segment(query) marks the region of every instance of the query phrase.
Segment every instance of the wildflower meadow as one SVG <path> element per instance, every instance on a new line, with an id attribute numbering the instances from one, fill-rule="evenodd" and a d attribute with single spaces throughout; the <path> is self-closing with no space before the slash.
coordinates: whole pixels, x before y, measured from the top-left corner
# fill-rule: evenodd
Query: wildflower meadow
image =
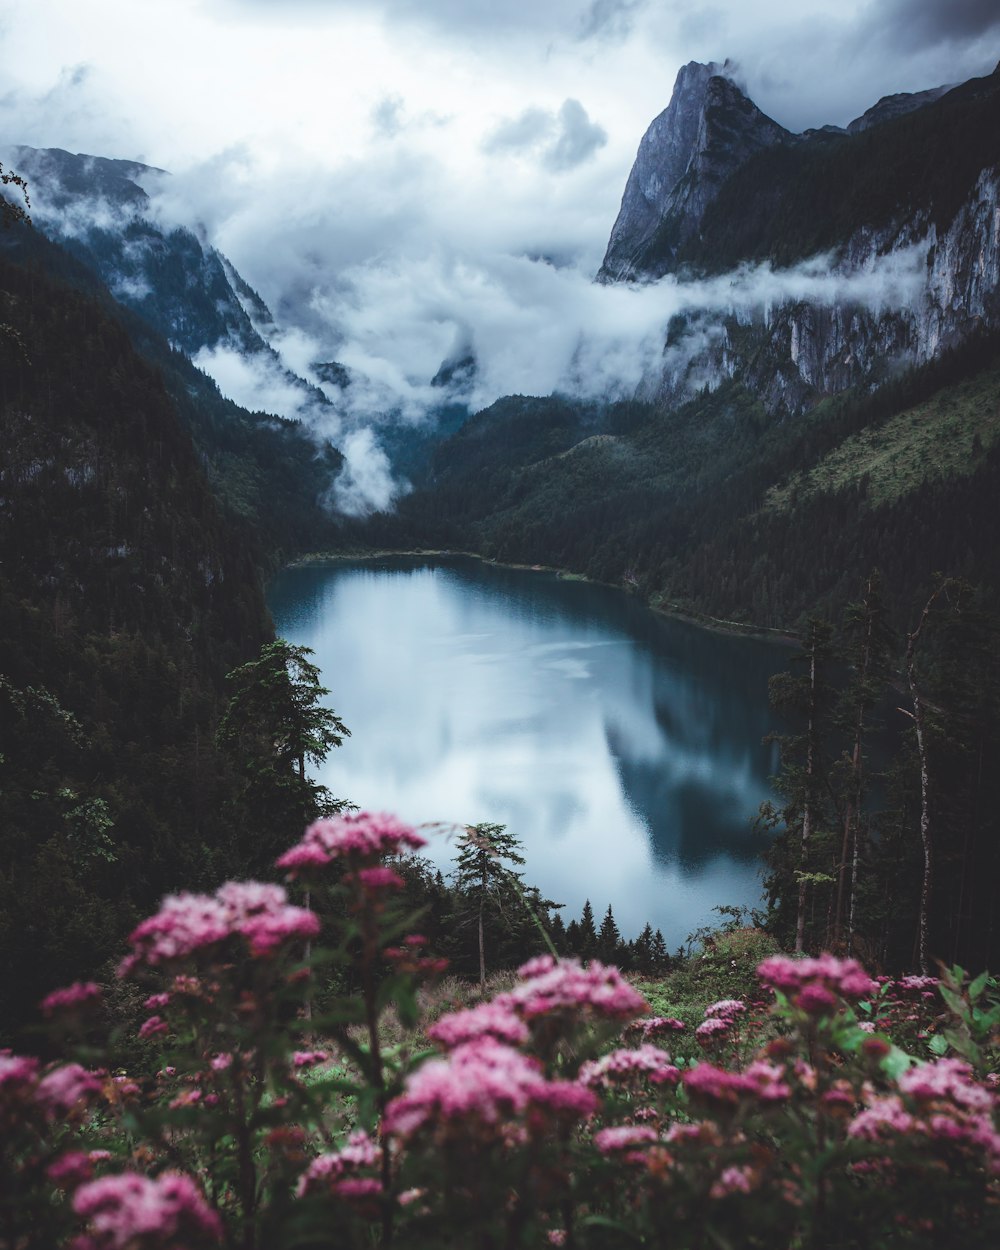
<path id="1" fill-rule="evenodd" d="M 652 1012 L 644 995 L 615 968 L 543 952 L 522 966 L 509 989 L 430 1019 L 431 990 L 446 970 L 403 905 L 402 859 L 423 845 L 420 833 L 393 817 L 364 813 L 320 820 L 277 862 L 286 884 L 230 882 L 211 894 L 175 894 L 135 929 L 111 991 L 87 982 L 56 991 L 42 1002 L 38 1056 L 0 1053 L 0 1246 L 5 1250 L 327 1250 L 355 1248 L 674 1247 L 989 1247 L 1000 1245 L 1000 1144 L 997 1067 L 1000 1013 L 994 981 L 952 969 L 936 977 L 873 978 L 851 958 L 769 956 L 759 963 L 754 993 L 704 1004 L 699 1025 Z M 145 1010 L 128 1037 L 106 1027 L 108 993 L 141 999 Z"/>

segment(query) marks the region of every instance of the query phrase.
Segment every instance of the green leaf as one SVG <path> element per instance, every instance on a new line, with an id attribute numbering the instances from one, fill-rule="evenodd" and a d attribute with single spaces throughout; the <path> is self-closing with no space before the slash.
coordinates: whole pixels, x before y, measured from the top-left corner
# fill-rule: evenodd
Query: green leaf
<path id="1" fill-rule="evenodd" d="M 946 1004 L 953 1013 L 961 1019 L 966 1015 L 966 1006 L 959 994 L 942 984 L 939 986 L 939 990 Z"/>
<path id="2" fill-rule="evenodd" d="M 882 1070 L 891 1080 L 895 1081 L 915 1063 L 914 1059 L 897 1046 L 893 1045 L 889 1053 L 881 1062 L 880 1066 Z"/>
<path id="3" fill-rule="evenodd" d="M 929 1039 L 928 1048 L 935 1056 L 943 1056 L 946 1052 L 948 1048 L 948 1043 L 945 1037 L 941 1034 L 936 1034 Z"/>
<path id="4" fill-rule="evenodd" d="M 971 1001 L 976 1001 L 982 993 L 989 979 L 989 971 L 984 971 L 972 981 L 968 989 L 968 996 Z"/>

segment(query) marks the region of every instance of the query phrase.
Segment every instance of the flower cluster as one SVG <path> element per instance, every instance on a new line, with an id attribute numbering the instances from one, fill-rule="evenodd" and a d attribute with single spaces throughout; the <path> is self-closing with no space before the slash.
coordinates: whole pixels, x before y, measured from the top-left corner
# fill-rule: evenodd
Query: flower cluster
<path id="1" fill-rule="evenodd" d="M 645 1013 L 648 1009 L 645 999 L 625 981 L 618 969 L 592 961 L 584 966 L 576 959 L 559 959 L 546 955 L 530 961 L 518 970 L 522 980 L 514 989 L 498 997 L 497 1001 L 512 1008 L 524 1019 L 530 1020 L 559 1013 L 570 1013 L 583 1018 L 591 1017 L 613 1020 L 625 1020 Z"/>
<path id="2" fill-rule="evenodd" d="M 671 1063 L 669 1053 L 649 1044 L 645 1044 L 633 1049 L 620 1049 L 613 1051 L 597 1060 L 586 1063 L 580 1069 L 579 1078 L 581 1083 L 591 1088 L 610 1088 L 618 1084 L 625 1083 L 640 1077 L 654 1085 L 676 1085 L 680 1078 L 680 1070 Z"/>
<path id="3" fill-rule="evenodd" d="M 597 1098 L 588 1090 L 573 1082 L 546 1079 L 538 1061 L 485 1035 L 456 1047 L 446 1058 L 429 1060 L 408 1079 L 404 1093 L 389 1103 L 384 1120 L 384 1130 L 405 1141 L 425 1126 L 438 1129 L 443 1135 L 458 1134 L 473 1140 L 534 1109 L 551 1112 L 554 1117 L 586 1118 L 597 1109 Z"/>
<path id="4" fill-rule="evenodd" d="M 67 1012 L 95 1004 L 101 998 L 101 988 L 96 982 L 76 982 L 69 986 L 52 991 L 41 1001 L 40 1008 L 44 1016 L 50 1016 L 58 1012 Z"/>
<path id="5" fill-rule="evenodd" d="M 855 959 L 839 959 L 829 953 L 813 958 L 796 959 L 778 955 L 767 958 L 757 967 L 758 976 L 762 983 L 784 994 L 796 1006 L 809 1015 L 820 1015 L 836 1010 L 838 999 L 857 1001 L 876 992 L 878 987 Z"/>
<path id="6" fill-rule="evenodd" d="M 970 1066 L 962 1061 L 948 1058 L 918 1065 L 901 1074 L 898 1083 L 900 1093 L 871 1098 L 868 1106 L 851 1120 L 848 1132 L 853 1138 L 885 1143 L 902 1137 L 911 1148 L 917 1142 L 966 1147 L 990 1173 L 1000 1177 L 1000 1134 L 994 1127 L 995 1094 L 974 1080 Z"/>
<path id="7" fill-rule="evenodd" d="M 153 1179 L 131 1172 L 104 1177 L 84 1184 L 74 1194 L 72 1209 L 88 1223 L 88 1234 L 74 1242 L 75 1250 L 131 1250 L 135 1247 L 201 1246 L 218 1244 L 222 1235 L 222 1225 L 218 1215 L 208 1205 L 193 1181 L 185 1175 L 169 1173 Z"/>
<path id="8" fill-rule="evenodd" d="M 452 1049 L 459 1045 L 487 1036 L 515 1046 L 525 1043 L 529 1036 L 528 1027 L 514 1009 L 513 1004 L 494 1000 L 480 1004 L 475 1007 L 452 1013 L 441 1018 L 427 1030 L 428 1036 L 446 1049 Z"/>
<path id="9" fill-rule="evenodd" d="M 52 1067 L 43 1074 L 39 1061 L 35 1058 L 14 1055 L 8 1050 L 0 1051 L 0 1122 L 29 1108 L 42 1113 L 50 1120 L 62 1120 L 78 1111 L 103 1089 L 101 1077 L 76 1063 L 63 1064 Z"/>
<path id="10" fill-rule="evenodd" d="M 118 974 L 125 977 L 140 965 L 154 966 L 184 959 L 212 947 L 232 936 L 244 938 L 252 958 L 266 957 L 288 941 L 310 939 L 319 933 L 319 919 L 312 911 L 288 904 L 285 890 L 277 885 L 252 882 L 230 882 L 221 887 L 214 896 L 185 893 L 167 896 L 156 914 L 141 923 L 128 938 L 133 950 L 121 963 Z"/>
<path id="11" fill-rule="evenodd" d="M 747 1097 L 768 1105 L 783 1102 L 791 1097 L 793 1091 L 787 1082 L 785 1071 L 781 1066 L 764 1059 L 757 1059 L 742 1072 L 734 1072 L 703 1062 L 683 1073 L 683 1084 L 692 1096 L 715 1107 L 734 1106 Z"/>
<path id="12" fill-rule="evenodd" d="M 368 1196 L 380 1192 L 382 1187 L 377 1177 L 358 1175 L 366 1169 L 377 1168 L 380 1158 L 378 1146 L 366 1132 L 359 1130 L 350 1135 L 348 1142 L 340 1151 L 323 1154 L 314 1159 L 299 1180 L 296 1191 L 299 1197 L 323 1192 L 347 1197 Z"/>
<path id="13" fill-rule="evenodd" d="M 343 815 L 317 821 L 311 824 L 300 841 L 276 861 L 277 865 L 293 874 L 305 869 L 321 868 L 336 860 L 346 860 L 353 863 L 372 863 L 386 856 L 399 854 L 404 848 L 419 849 L 427 843 L 413 828 L 390 814 L 363 812 Z"/>

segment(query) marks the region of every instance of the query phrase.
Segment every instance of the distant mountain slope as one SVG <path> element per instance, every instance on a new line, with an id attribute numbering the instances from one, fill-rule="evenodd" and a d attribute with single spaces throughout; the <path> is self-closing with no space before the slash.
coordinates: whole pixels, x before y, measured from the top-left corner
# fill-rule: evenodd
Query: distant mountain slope
<path id="1" fill-rule="evenodd" d="M 0 638 L 0 947 L 0 1028 L 9 1033 L 46 988 L 93 972 L 114 953 L 134 917 L 167 890 L 250 868 L 255 853 L 226 822 L 227 766 L 214 747 L 214 726 L 226 699 L 225 673 L 255 653 L 270 632 L 252 542 L 214 500 L 197 453 L 157 369 L 139 355 L 109 300 L 86 290 L 76 261 L 67 264 L 78 280 L 71 286 L 57 278 L 59 250 L 20 227 L 28 241 L 21 265 L 0 257 Z"/>
<path id="2" fill-rule="evenodd" d="M 86 295 L 126 327 L 134 345 L 162 375 L 175 408 L 191 434 L 221 505 L 246 524 L 244 541 L 262 565 L 281 553 L 320 546 L 336 526 L 322 502 L 344 460 L 330 444 L 318 445 L 300 423 L 261 413 L 250 413 L 222 396 L 214 382 L 193 365 L 185 353 L 171 346 L 141 311 L 114 299 L 90 261 L 94 259 L 89 248 L 77 249 L 75 254 L 48 240 L 40 229 L 0 231 L 0 255 Z M 120 179 L 113 183 L 118 193 L 125 195 Z M 112 167 L 127 163 L 105 162 Z"/>

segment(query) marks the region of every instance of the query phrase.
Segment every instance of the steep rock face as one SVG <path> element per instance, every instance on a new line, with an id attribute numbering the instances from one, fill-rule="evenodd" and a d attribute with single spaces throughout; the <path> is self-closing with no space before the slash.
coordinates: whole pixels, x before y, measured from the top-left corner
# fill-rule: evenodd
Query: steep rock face
<path id="1" fill-rule="evenodd" d="M 713 389 L 731 377 L 744 382 L 774 415 L 795 415 L 823 396 L 858 385 L 874 385 L 902 367 L 925 363 L 980 329 L 1000 328 L 1000 167 L 984 169 L 972 193 L 943 233 L 921 213 L 905 226 L 857 230 L 827 272 L 834 290 L 836 279 L 859 279 L 859 288 L 870 292 L 868 299 L 787 300 L 770 304 L 750 301 L 720 312 L 707 312 L 674 325 L 659 375 L 646 380 L 644 396 L 679 402 L 705 386 Z M 910 298 L 899 307 L 879 295 L 881 276 L 891 271 L 909 276 Z"/>
<path id="2" fill-rule="evenodd" d="M 37 149 L 22 146 L 13 149 L 12 165 L 30 181 L 33 220 L 48 234 L 96 271 L 118 300 L 135 311 L 189 356 L 224 341 L 252 353 L 266 346 L 243 304 L 248 299 L 264 310 L 263 302 L 245 285 L 222 255 L 191 230 L 162 224 L 156 220 L 149 195 L 143 186 L 169 176 L 164 171 L 138 163 L 70 153 L 60 149 Z"/>
<path id="3" fill-rule="evenodd" d="M 729 65 L 689 63 L 679 71 L 669 106 L 653 122 L 641 141 L 598 278 L 602 282 L 661 276 L 671 270 L 678 246 L 696 232 L 703 213 L 725 179 L 757 151 L 790 138 L 789 132 L 763 114 L 728 76 Z"/>

